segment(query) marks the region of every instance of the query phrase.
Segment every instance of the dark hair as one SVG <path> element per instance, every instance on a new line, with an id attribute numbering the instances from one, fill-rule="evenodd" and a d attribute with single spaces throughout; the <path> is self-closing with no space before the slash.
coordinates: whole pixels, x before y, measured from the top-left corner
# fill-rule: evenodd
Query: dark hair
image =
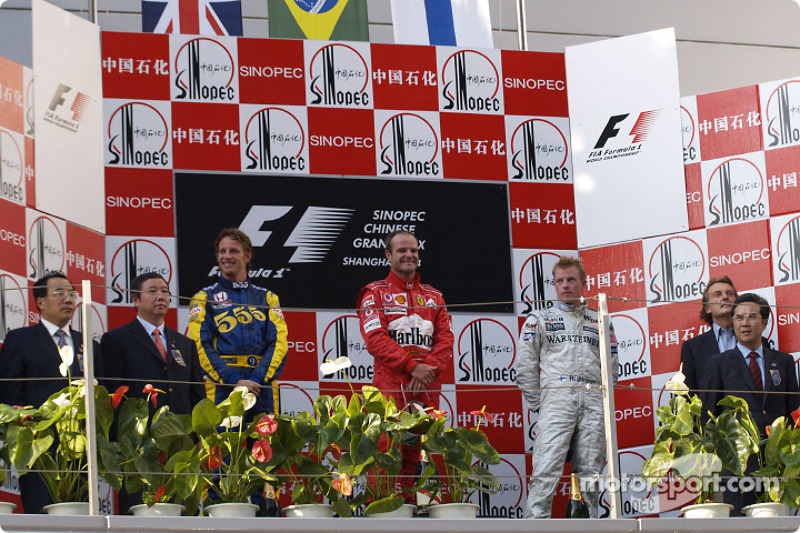
<path id="1" fill-rule="evenodd" d="M 252 260 L 253 250 L 252 243 L 249 237 L 242 231 L 238 228 L 234 227 L 229 227 L 221 230 L 217 236 L 214 243 L 214 250 L 215 256 L 218 254 L 220 242 L 225 238 L 230 238 L 239 242 L 242 246 L 243 252 L 251 254 L 251 258 Z M 251 266 L 248 262 L 248 268 Z"/>
<path id="2" fill-rule="evenodd" d="M 385 250 L 391 253 L 392 251 L 391 246 L 391 242 L 394 238 L 399 235 L 408 235 L 412 237 L 419 243 L 419 239 L 412 232 L 405 230 L 395 230 L 388 234 L 385 241 Z"/>
<path id="3" fill-rule="evenodd" d="M 71 282 L 63 272 L 55 271 L 45 275 L 36 281 L 32 289 L 32 292 L 35 300 L 39 298 L 45 298 L 48 293 L 48 284 L 50 279 L 63 279 L 71 284 Z"/>
<path id="4" fill-rule="evenodd" d="M 149 272 L 138 275 L 131 282 L 129 288 L 132 297 L 139 297 L 143 285 L 145 281 L 153 279 L 159 279 L 163 281 L 168 284 L 167 280 L 158 272 Z"/>
<path id="5" fill-rule="evenodd" d="M 748 302 L 757 304 L 759 307 L 762 319 L 768 320 L 770 314 L 768 302 L 762 297 L 754 293 L 745 293 L 738 296 L 735 301 L 732 307 L 732 315 L 735 313 L 736 307 L 740 304 Z"/>
<path id="6" fill-rule="evenodd" d="M 713 324 L 713 317 L 706 309 L 708 302 L 708 297 L 710 289 L 713 285 L 720 283 L 725 283 L 729 285 L 733 288 L 735 294 L 738 296 L 738 293 L 731 279 L 727 276 L 720 276 L 722 277 L 709 279 L 704 289 L 701 304 L 702 305 L 699 317 L 708 324 Z"/>
<path id="7" fill-rule="evenodd" d="M 579 271 L 580 279 L 581 282 L 585 281 L 586 277 L 585 269 L 580 259 L 568 256 L 560 256 L 558 261 L 553 267 L 552 272 L 554 276 L 557 269 L 566 269 L 574 267 Z"/>

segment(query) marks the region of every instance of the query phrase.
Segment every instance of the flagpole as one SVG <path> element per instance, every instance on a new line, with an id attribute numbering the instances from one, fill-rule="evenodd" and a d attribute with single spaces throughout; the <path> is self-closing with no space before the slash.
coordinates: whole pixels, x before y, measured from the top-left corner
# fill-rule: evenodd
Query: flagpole
<path id="1" fill-rule="evenodd" d="M 519 50 L 528 51 L 527 32 L 527 26 L 525 4 L 525 0 L 517 0 L 517 10 L 518 32 Z"/>
<path id="2" fill-rule="evenodd" d="M 88 0 L 88 11 L 89 21 L 92 23 L 97 24 L 97 9 L 96 0 Z"/>

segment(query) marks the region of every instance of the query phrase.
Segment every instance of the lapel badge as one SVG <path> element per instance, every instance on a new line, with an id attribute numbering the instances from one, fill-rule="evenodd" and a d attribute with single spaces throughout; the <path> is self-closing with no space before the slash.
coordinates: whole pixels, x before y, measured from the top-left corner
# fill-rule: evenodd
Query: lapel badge
<path id="1" fill-rule="evenodd" d="M 773 385 L 776 386 L 780 385 L 781 381 L 781 378 L 779 370 L 774 369 L 770 369 L 770 377 L 771 375 Z"/>
<path id="2" fill-rule="evenodd" d="M 177 364 L 185 368 L 186 364 L 179 349 L 172 349 L 171 352 L 173 358 Z"/>

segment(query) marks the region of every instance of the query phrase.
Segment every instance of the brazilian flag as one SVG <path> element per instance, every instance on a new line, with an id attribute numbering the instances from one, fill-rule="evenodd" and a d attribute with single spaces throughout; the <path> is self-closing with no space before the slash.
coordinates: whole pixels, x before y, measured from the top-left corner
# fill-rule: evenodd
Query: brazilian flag
<path id="1" fill-rule="evenodd" d="M 269 28 L 270 38 L 293 38 L 319 40 L 369 41 L 369 33 L 367 7 L 367 0 L 269 0 L 268 6 Z"/>

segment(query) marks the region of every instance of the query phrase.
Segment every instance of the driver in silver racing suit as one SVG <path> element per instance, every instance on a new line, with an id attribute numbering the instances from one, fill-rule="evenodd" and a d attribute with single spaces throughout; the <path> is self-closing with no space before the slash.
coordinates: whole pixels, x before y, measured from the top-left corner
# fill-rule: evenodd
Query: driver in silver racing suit
<path id="1" fill-rule="evenodd" d="M 553 495 L 563 472 L 567 452 L 572 446 L 572 472 L 577 473 L 581 480 L 589 480 L 602 472 L 605 459 L 605 443 L 599 348 L 599 332 L 598 313 L 580 301 L 585 284 L 585 271 L 579 260 L 562 256 L 552 271 L 558 297 L 552 308 L 531 312 L 523 326 L 520 339 L 516 381 L 531 410 L 539 412 L 532 457 L 533 467 L 525 513 L 526 518 L 550 518 Z M 591 518 L 597 518 L 599 493 L 595 490 L 585 490 L 584 495 Z M 618 377 L 617 343 L 611 327 L 611 361 L 614 385 Z"/>

